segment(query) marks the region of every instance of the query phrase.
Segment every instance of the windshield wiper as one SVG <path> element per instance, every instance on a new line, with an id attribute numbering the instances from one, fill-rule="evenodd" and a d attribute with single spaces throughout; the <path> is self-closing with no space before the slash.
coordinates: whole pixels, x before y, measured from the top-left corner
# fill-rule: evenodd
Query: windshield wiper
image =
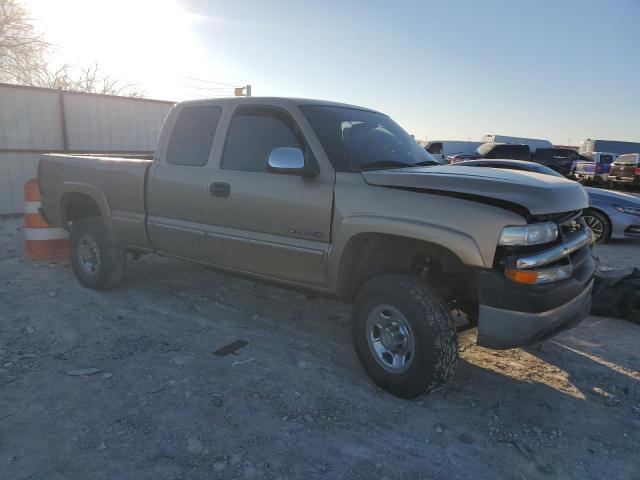
<path id="1" fill-rule="evenodd" d="M 366 164 L 363 165 L 359 168 L 352 169 L 351 172 L 362 172 L 367 170 L 371 170 L 389 168 L 403 168 L 420 166 L 437 165 L 438 163 L 434 161 L 428 160 L 412 164 L 390 160 L 385 160 L 383 161 L 379 161 Z"/>

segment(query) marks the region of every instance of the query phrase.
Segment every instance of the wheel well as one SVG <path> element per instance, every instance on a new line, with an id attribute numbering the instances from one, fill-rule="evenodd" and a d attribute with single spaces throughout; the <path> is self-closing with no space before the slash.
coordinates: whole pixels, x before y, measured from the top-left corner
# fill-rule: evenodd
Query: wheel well
<path id="1" fill-rule="evenodd" d="M 393 273 L 413 274 L 424 279 L 440 292 L 448 302 L 476 302 L 477 296 L 476 277 L 471 268 L 463 264 L 457 255 L 447 248 L 434 243 L 399 236 L 371 233 L 373 234 L 361 234 L 351 239 L 345 248 L 342 258 L 339 281 L 339 291 L 342 297 L 350 300 L 363 284 L 376 277 Z"/>
<path id="2" fill-rule="evenodd" d="M 90 196 L 85 194 L 72 192 L 65 194 L 62 198 L 62 216 L 65 223 L 73 222 L 82 218 L 93 217 L 100 217 L 101 213 L 100 209 L 96 201 Z"/>

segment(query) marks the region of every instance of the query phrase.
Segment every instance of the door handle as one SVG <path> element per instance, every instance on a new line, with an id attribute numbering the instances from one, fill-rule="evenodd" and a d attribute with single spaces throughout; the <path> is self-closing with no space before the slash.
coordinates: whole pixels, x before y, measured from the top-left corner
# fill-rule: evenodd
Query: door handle
<path id="1" fill-rule="evenodd" d="M 228 197 L 230 194 L 230 186 L 228 183 L 218 182 L 213 182 L 210 186 L 210 195 L 218 197 Z"/>

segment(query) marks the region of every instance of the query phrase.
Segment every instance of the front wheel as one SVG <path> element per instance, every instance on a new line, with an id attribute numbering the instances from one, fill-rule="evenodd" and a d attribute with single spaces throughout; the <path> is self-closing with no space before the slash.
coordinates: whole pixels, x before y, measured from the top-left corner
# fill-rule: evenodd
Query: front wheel
<path id="1" fill-rule="evenodd" d="M 79 281 L 86 287 L 98 290 L 105 290 L 113 288 L 118 285 L 123 276 L 126 265 L 126 252 L 118 249 L 113 245 L 108 236 L 101 217 L 90 217 L 81 219 L 73 223 L 70 238 L 70 260 L 75 274 Z"/>
<path id="2" fill-rule="evenodd" d="M 352 317 L 352 333 L 355 350 L 364 370 L 377 385 L 396 396 L 409 399 L 428 393 L 446 384 L 453 375 L 457 361 L 457 335 L 455 325 L 447 304 L 433 288 L 413 276 L 393 274 L 373 279 L 362 287 L 355 300 Z"/>

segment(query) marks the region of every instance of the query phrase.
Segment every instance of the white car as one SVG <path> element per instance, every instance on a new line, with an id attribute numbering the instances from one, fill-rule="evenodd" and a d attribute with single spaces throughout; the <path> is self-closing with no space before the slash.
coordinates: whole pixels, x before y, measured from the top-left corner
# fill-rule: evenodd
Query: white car
<path id="1" fill-rule="evenodd" d="M 476 148 L 480 146 L 483 142 L 467 141 L 435 140 L 431 140 L 429 141 L 419 141 L 420 144 L 437 161 L 440 163 L 447 163 L 447 157 L 456 155 L 469 154 L 475 152 Z"/>

